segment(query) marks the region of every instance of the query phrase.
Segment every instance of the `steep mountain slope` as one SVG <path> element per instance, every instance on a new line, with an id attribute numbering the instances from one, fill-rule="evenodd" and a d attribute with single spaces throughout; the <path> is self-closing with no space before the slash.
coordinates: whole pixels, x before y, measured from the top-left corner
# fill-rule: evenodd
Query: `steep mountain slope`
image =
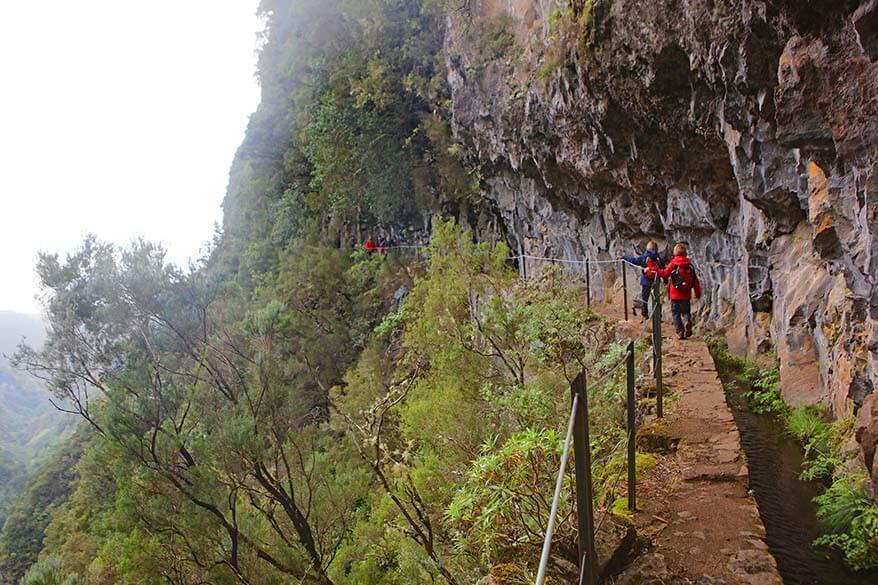
<path id="1" fill-rule="evenodd" d="M 68 435 L 74 421 L 65 417 L 50 404 L 48 393 L 40 387 L 36 380 L 11 368 L 5 356 L 11 355 L 22 340 L 39 345 L 45 337 L 45 328 L 42 320 L 37 317 L 10 312 L 0 311 L 0 529 L 3 525 L 8 508 L 23 490 L 28 477 Z"/>
<path id="2" fill-rule="evenodd" d="M 123 249 L 89 238 L 71 257 L 40 259 L 52 331 L 46 349 L 28 354 L 31 367 L 46 376 L 95 432 L 68 443 L 33 481 L 0 548 L 6 579 L 18 579 L 30 566 L 90 582 L 386 584 L 475 582 L 490 572 L 520 581 L 533 571 L 547 518 L 572 376 L 586 364 L 600 370 L 623 355 L 611 326 L 584 307 L 582 290 L 555 265 L 543 279 L 521 280 L 508 256 L 522 252 L 566 258 L 610 259 L 649 239 L 690 242 L 707 295 L 699 308 L 703 327 L 727 330 L 734 351 L 765 361 L 779 358 L 784 395 L 790 403 L 823 402 L 840 418 L 858 408 L 861 421 L 849 450 L 874 471 L 878 415 L 874 393 L 876 300 L 876 71 L 873 33 L 877 2 L 556 0 L 263 0 L 259 12 L 268 22 L 258 64 L 263 97 L 231 169 L 222 234 L 210 259 L 189 272 L 167 265 L 162 249 L 141 241 Z M 595 463 L 604 505 L 618 497 L 606 471 L 616 462 L 612 445 L 624 444 L 621 380 L 612 378 L 595 392 Z M 556 538 L 555 576 L 571 577 L 579 560 L 573 511 L 566 499 Z M 366 254 L 359 245 L 368 234 L 419 243 L 433 231 L 429 253 Z M 619 276 L 608 266 L 593 276 L 607 282 Z M 855 504 L 878 515 L 868 493 Z"/>

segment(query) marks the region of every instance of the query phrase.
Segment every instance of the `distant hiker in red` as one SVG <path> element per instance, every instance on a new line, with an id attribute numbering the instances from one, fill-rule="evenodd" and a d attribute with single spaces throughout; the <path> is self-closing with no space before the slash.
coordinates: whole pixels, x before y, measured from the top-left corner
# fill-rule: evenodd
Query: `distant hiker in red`
<path id="1" fill-rule="evenodd" d="M 365 250 L 368 254 L 372 254 L 376 249 L 377 247 L 371 235 L 369 235 L 364 245 Z"/>
<path id="2" fill-rule="evenodd" d="M 672 317 L 678 337 L 684 339 L 692 335 L 691 301 L 693 294 L 697 300 L 701 297 L 700 283 L 693 266 L 688 258 L 688 250 L 685 244 L 677 244 L 674 249 L 674 256 L 666 268 L 658 270 L 658 276 L 664 279 L 670 279 L 669 290 Z"/>
<path id="3" fill-rule="evenodd" d="M 659 270 L 663 267 L 663 263 L 658 251 L 658 245 L 654 240 L 647 243 L 645 252 L 639 256 L 628 256 L 618 257 L 629 263 L 643 267 L 640 282 L 642 288 L 640 303 L 642 307 L 642 315 L 644 320 L 648 318 L 649 314 L 649 299 L 653 289 L 653 284 Z"/>

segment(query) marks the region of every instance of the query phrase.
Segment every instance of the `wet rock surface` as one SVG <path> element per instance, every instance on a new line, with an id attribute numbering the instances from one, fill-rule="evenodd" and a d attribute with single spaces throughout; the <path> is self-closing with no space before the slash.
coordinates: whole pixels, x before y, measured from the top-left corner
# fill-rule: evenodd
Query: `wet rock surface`
<path id="1" fill-rule="evenodd" d="M 472 5 L 482 19 L 508 13 L 516 44 L 506 55 L 486 60 L 460 18 L 451 17 L 446 42 L 447 76 L 451 87 L 454 131 L 483 177 L 492 216 L 499 217 L 514 251 L 563 259 L 608 259 L 634 252 L 634 244 L 655 238 L 666 251 L 674 242 L 688 241 L 706 293 L 698 309 L 703 324 L 727 330 L 732 350 L 752 356 L 773 348 L 780 362 L 783 393 L 792 404 L 821 401 L 843 416 L 862 406 L 875 388 L 878 330 L 878 70 L 875 44 L 878 1 L 822 1 L 806 3 L 785 1 L 593 0 L 589 16 L 573 36 L 550 29 L 540 1 L 484 1 Z M 599 283 L 619 278 L 610 264 L 591 275 Z M 468 218 L 477 228 L 484 218 Z"/>

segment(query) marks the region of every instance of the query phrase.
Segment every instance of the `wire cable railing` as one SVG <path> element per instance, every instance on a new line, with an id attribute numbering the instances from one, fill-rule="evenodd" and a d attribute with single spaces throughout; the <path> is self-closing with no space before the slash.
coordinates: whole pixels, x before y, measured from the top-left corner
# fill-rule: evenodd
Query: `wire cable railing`
<path id="1" fill-rule="evenodd" d="M 582 269 L 585 273 L 585 284 L 586 304 L 591 308 L 593 292 L 602 288 L 593 286 L 591 274 L 592 267 L 617 265 L 621 276 L 623 313 L 625 321 L 629 321 L 629 313 L 636 315 L 638 306 L 642 308 L 645 316 L 647 306 L 641 299 L 637 298 L 629 302 L 629 292 L 627 267 L 633 268 L 639 275 L 645 268 L 622 257 L 614 259 L 568 258 L 527 254 L 523 253 L 506 256 L 508 261 L 517 263 L 521 277 L 526 280 L 532 276 L 531 272 L 535 268 L 528 265 L 537 262 L 544 264 L 559 264 Z M 697 261 L 690 257 L 697 271 L 699 263 L 708 266 L 705 274 L 709 275 L 722 270 L 738 270 L 745 266 L 742 261 L 730 262 L 723 262 L 716 260 L 703 260 Z M 414 250 L 418 258 L 429 258 L 429 244 L 396 244 L 374 249 L 373 253 L 385 254 L 389 251 L 397 249 L 402 250 Z M 535 270 L 539 271 L 543 268 L 538 265 Z"/>
<path id="2" fill-rule="evenodd" d="M 583 457 L 577 457 L 575 470 L 577 511 L 579 530 L 579 573 L 578 584 L 596 585 L 598 568 L 595 550 L 595 539 L 601 532 L 612 509 L 609 500 L 617 491 L 623 475 L 627 470 L 628 511 L 636 512 L 636 420 L 644 414 L 645 407 L 636 404 L 635 379 L 635 343 L 631 340 L 624 355 L 608 366 L 600 368 L 602 373 L 588 384 L 591 388 L 600 387 L 616 375 L 621 365 L 626 364 L 626 437 L 605 455 L 606 461 L 611 461 L 623 445 L 626 453 L 626 467 L 620 467 L 612 481 L 604 489 L 601 515 L 595 525 L 592 480 L 591 446 L 588 437 L 588 415 L 585 371 L 572 383 L 573 403 L 552 506 L 535 585 L 543 585 L 545 581 L 565 472 L 569 455 L 569 443 L 572 435 L 576 449 L 588 454 Z M 653 373 L 656 381 L 656 416 L 662 418 L 662 405 L 661 314 L 662 310 L 660 284 L 657 278 L 653 290 L 652 317 Z M 577 440 L 583 443 L 577 446 Z"/>

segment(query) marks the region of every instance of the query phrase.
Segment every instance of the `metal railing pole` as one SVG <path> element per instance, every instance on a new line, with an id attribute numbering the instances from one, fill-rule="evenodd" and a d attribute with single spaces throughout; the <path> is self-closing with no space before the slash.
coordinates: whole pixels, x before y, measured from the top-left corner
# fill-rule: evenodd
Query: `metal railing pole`
<path id="1" fill-rule="evenodd" d="M 590 264 L 587 258 L 586 261 L 586 295 L 587 307 L 591 307 L 591 279 Z"/>
<path id="2" fill-rule="evenodd" d="M 659 299 L 658 297 L 660 290 L 659 280 L 657 276 L 653 283 L 653 288 L 651 296 L 652 306 L 652 312 L 651 319 L 652 323 L 651 338 L 653 347 L 652 356 L 652 362 L 654 376 L 657 380 L 658 354 L 657 333 L 660 326 L 659 319 Z"/>
<path id="3" fill-rule="evenodd" d="M 625 322 L 629 320 L 628 312 L 628 294 L 627 277 L 627 273 L 624 260 L 620 260 L 620 268 L 622 273 L 623 293 L 624 315 Z"/>
<path id="4" fill-rule="evenodd" d="M 547 530 L 542 549 L 540 563 L 535 584 L 542 585 L 545 579 L 554 529 L 559 507 L 560 497 L 563 485 L 567 462 L 576 419 L 578 412 L 579 400 L 578 396 L 574 395 L 569 422 L 561 459 L 561 463 L 559 468 Z"/>
<path id="5" fill-rule="evenodd" d="M 635 370 L 634 343 L 633 341 L 628 344 L 628 354 L 626 371 L 627 391 L 627 435 L 628 509 L 632 512 L 636 510 L 636 457 L 635 453 L 636 421 Z"/>
<path id="6" fill-rule="evenodd" d="M 580 571 L 586 578 L 585 583 L 595 585 L 597 576 L 594 537 L 595 526 L 593 504 L 593 488 L 591 470 L 591 458 L 588 416 L 588 402 L 585 373 L 581 372 L 570 387 L 577 407 L 573 435 L 576 487 L 576 498 L 578 522 L 578 540 L 580 564 L 585 566 L 580 566 Z"/>
<path id="7" fill-rule="evenodd" d="M 656 414 L 657 418 L 663 418 L 663 389 L 662 356 L 662 309 L 660 280 L 657 276 L 654 283 L 655 307 L 653 315 L 653 339 L 654 361 L 654 375 L 656 386 Z"/>

